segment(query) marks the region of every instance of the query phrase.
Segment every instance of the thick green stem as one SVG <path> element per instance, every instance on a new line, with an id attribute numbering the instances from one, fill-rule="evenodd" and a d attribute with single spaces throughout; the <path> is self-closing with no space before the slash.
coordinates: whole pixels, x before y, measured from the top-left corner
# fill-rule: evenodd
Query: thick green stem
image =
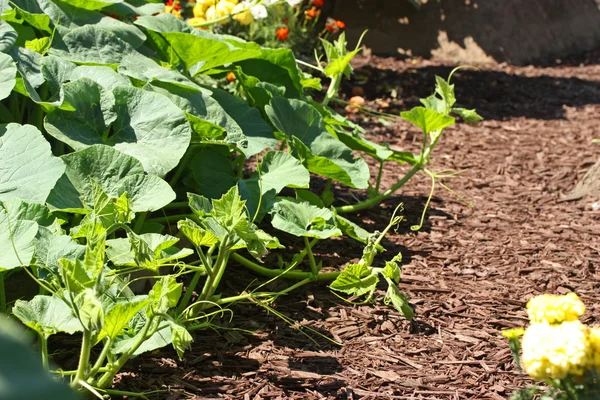
<path id="1" fill-rule="evenodd" d="M 286 269 L 272 269 L 263 267 L 255 263 L 236 253 L 231 253 L 231 259 L 237 262 L 246 268 L 260 275 L 270 278 L 281 277 L 281 278 L 297 280 L 301 281 L 306 279 L 310 279 L 314 281 L 326 282 L 335 280 L 341 272 L 318 273 L 315 278 L 312 272 L 296 271 L 290 271 Z"/>
<path id="2" fill-rule="evenodd" d="M 105 343 L 102 351 L 92 368 L 89 374 L 89 380 L 93 380 L 95 375 L 99 372 L 107 356 L 109 351 L 112 344 L 112 339 L 108 338 Z"/>
<path id="3" fill-rule="evenodd" d="M 306 251 L 308 256 L 310 267 L 312 272 L 315 277 L 317 276 L 319 272 L 312 250 L 311 245 L 309 242 L 308 237 L 304 236 L 306 237 L 303 237 Z"/>
<path id="4" fill-rule="evenodd" d="M 138 339 L 135 344 L 115 362 L 110 369 L 102 375 L 98 382 L 96 386 L 99 388 L 105 388 L 111 386 L 113 381 L 114 377 L 118 372 L 125 364 L 135 352 L 148 338 L 148 333 L 153 322 L 156 317 L 152 317 L 147 320 L 145 325 L 142 330 Z"/>
<path id="5" fill-rule="evenodd" d="M 193 276 L 191 281 L 189 285 L 186 290 L 185 294 L 176 311 L 176 315 L 180 315 L 184 311 L 188 305 L 191 298 L 200 278 L 202 275 L 202 271 L 197 271 Z"/>
<path id="6" fill-rule="evenodd" d="M 217 259 L 213 265 L 212 269 L 209 273 L 208 279 L 206 281 L 198 301 L 208 301 L 218 286 L 226 268 L 230 252 L 229 245 L 230 239 L 226 236 L 221 242 L 219 247 Z"/>
<path id="7" fill-rule="evenodd" d="M 86 377 L 86 373 L 88 369 L 89 361 L 91 350 L 91 331 L 86 329 L 83 334 L 83 338 L 77 372 L 71 384 L 72 387 L 76 387 L 80 381 L 84 381 Z"/>
<path id="8" fill-rule="evenodd" d="M 331 80 L 330 85 L 327 91 L 324 99 L 322 103 L 323 106 L 327 106 L 327 105 L 332 99 L 336 97 L 338 92 L 341 81 L 341 74 L 339 74 L 334 76 Z"/>
<path id="9" fill-rule="evenodd" d="M 47 339 L 44 334 L 39 334 L 39 343 L 41 355 L 42 363 L 42 367 L 43 365 L 44 369 L 48 370 L 49 366 L 48 358 L 48 354 Z"/>
<path id="10" fill-rule="evenodd" d="M 7 314 L 7 306 L 5 288 L 4 276 L 4 272 L 0 272 L 0 312 Z"/>
<path id="11" fill-rule="evenodd" d="M 188 208 L 189 204 L 189 202 L 185 201 L 183 202 L 173 202 L 162 208 L 167 209 L 173 209 Z"/>

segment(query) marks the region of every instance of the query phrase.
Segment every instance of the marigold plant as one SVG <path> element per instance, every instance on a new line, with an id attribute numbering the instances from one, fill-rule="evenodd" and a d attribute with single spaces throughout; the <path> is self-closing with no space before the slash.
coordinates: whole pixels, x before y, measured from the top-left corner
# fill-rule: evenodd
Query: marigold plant
<path id="1" fill-rule="evenodd" d="M 502 335 L 509 339 L 517 365 L 521 370 L 521 365 L 529 377 L 548 384 L 549 390 L 533 386 L 515 392 L 512 399 L 531 399 L 545 391 L 543 398 L 554 399 L 587 399 L 599 394 L 597 390 L 600 364 L 600 328 L 587 327 L 578 319 L 585 314 L 585 306 L 575 293 L 558 296 L 545 294 L 532 298 L 527 304 L 527 308 L 530 324 L 526 329 L 518 328 L 504 331 Z M 519 359 L 519 351 L 523 351 Z"/>

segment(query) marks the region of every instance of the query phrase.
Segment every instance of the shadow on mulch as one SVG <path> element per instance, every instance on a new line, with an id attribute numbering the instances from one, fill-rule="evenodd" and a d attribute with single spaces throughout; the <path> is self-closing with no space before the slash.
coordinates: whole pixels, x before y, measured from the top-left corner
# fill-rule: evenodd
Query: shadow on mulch
<path id="1" fill-rule="evenodd" d="M 502 71 L 464 69 L 455 73 L 451 82 L 455 84 L 457 106 L 467 108 L 476 108 L 479 114 L 486 120 L 505 120 L 517 117 L 533 118 L 547 120 L 565 118 L 564 106 L 578 107 L 590 104 L 600 104 L 600 83 L 572 77 L 553 77 L 544 75 L 531 77 L 513 74 Z M 392 107 L 386 111 L 394 115 L 420 104 L 419 99 L 431 95 L 434 85 L 433 74 L 446 78 L 454 67 L 444 66 L 428 66 L 409 68 L 403 70 L 381 69 L 370 66 L 366 66 L 356 71 L 355 80 L 346 82 L 343 89 L 348 97 L 352 96 L 352 89 L 363 82 L 368 82 L 362 85 L 367 99 L 388 98 L 391 90 L 397 89 L 398 100 L 391 99 Z M 379 84 L 368 84 L 371 82 L 379 82 Z"/>

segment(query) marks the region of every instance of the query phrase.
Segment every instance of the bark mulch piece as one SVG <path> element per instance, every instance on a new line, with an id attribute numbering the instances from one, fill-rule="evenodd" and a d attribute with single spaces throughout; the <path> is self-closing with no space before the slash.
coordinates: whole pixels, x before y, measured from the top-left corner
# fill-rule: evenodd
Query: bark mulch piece
<path id="1" fill-rule="evenodd" d="M 462 123 L 447 130 L 433 158 L 433 170 L 451 169 L 464 172 L 444 182 L 471 205 L 439 187 L 431 205 L 425 225 L 418 233 L 408 228 L 418 222 L 430 185 L 427 175 L 418 175 L 399 194 L 378 207 L 349 217 L 373 230 L 384 227 L 397 203 L 404 202 L 406 218 L 399 231 L 388 236 L 386 258 L 402 250 L 405 261 L 401 287 L 416 308 L 416 319 L 409 323 L 395 311 L 382 305 L 352 305 L 332 295 L 325 287 L 310 286 L 279 301 L 275 310 L 308 328 L 296 329 L 256 305 L 235 305 L 233 323 L 222 322 L 232 329 L 196 333 L 192 351 L 180 362 L 170 350 L 143 356 L 131 362 L 115 388 L 139 391 L 169 389 L 155 397 L 169 400 L 214 397 L 242 399 L 380 399 L 503 399 L 524 383 L 517 371 L 506 341 L 500 334 L 501 329 L 526 325 L 526 300 L 537 294 L 577 292 L 588 307 L 585 323 L 600 324 L 600 212 L 593 198 L 569 202 L 560 200 L 597 159 L 600 145 L 590 145 L 591 138 L 600 136 L 600 51 L 547 67 L 484 66 L 480 71 L 461 70 L 455 76 L 458 102 L 464 107 L 475 107 L 487 120 L 472 127 Z M 373 57 L 370 65 L 356 72 L 358 78 L 343 88 L 349 97 L 356 86 L 363 86 L 369 106 L 396 114 L 432 92 L 434 74 L 446 75 L 452 68 L 425 61 L 416 63 Z M 368 124 L 369 139 L 417 152 L 421 134 L 402 120 L 385 127 L 359 113 L 352 117 Z M 360 247 L 333 242 L 329 248 L 319 245 L 315 251 L 337 266 L 360 255 Z M 392 185 L 405 166 L 388 165 L 383 183 L 384 188 Z M 242 287 L 251 277 L 240 270 L 239 282 L 227 282 L 232 287 Z"/>

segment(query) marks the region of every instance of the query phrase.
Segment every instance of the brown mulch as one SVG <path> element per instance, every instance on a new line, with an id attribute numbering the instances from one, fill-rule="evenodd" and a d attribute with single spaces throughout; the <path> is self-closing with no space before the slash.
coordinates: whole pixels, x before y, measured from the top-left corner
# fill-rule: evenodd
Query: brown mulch
<path id="1" fill-rule="evenodd" d="M 600 209 L 591 206 L 600 199 L 584 199 L 572 202 L 560 201 L 598 157 L 600 147 L 589 142 L 600 134 L 600 52 L 594 52 L 545 67 L 486 66 L 479 71 L 463 70 L 455 75 L 458 102 L 465 107 L 475 107 L 487 120 L 474 126 L 461 123 L 447 130 L 433 158 L 432 170 L 462 170 L 458 176 L 442 181 L 465 200 L 438 187 L 422 230 L 414 232 L 408 227 L 417 224 L 431 184 L 425 174 L 417 176 L 401 192 L 378 207 L 350 217 L 372 230 L 384 228 L 396 203 L 404 202 L 406 219 L 399 230 L 388 237 L 386 258 L 401 250 L 404 256 L 402 288 L 416 308 L 416 320 L 408 322 L 384 304 L 355 305 L 344 302 L 322 286 L 312 285 L 279 301 L 275 310 L 315 331 L 293 329 L 279 318 L 254 305 L 235 305 L 233 322 L 221 322 L 232 329 L 196 332 L 194 346 L 181 362 L 171 350 L 147 355 L 131 362 L 116 384 L 117 389 L 141 391 L 169 389 L 153 398 L 170 400 L 215 397 L 238 399 L 334 398 L 346 399 L 503 399 L 523 384 L 500 330 L 527 324 L 525 304 L 534 294 L 577 292 L 588 307 L 585 323 L 600 324 Z M 432 91 L 434 74 L 446 75 L 452 68 L 425 61 L 402 61 L 373 57 L 371 64 L 357 71 L 357 78 L 344 88 L 347 96 L 362 85 L 369 106 L 392 114 L 404 110 Z M 385 127 L 361 113 L 352 117 L 368 125 L 370 140 L 389 143 L 396 148 L 417 151 L 421 135 L 402 120 Z M 328 263 L 339 264 L 360 255 L 360 247 L 345 240 L 315 249 Z M 383 187 L 389 187 L 406 166 L 388 165 Z M 235 278 L 225 284 L 238 288 L 251 278 L 240 271 L 239 285 Z M 344 344 L 340 347 L 320 335 Z"/>

